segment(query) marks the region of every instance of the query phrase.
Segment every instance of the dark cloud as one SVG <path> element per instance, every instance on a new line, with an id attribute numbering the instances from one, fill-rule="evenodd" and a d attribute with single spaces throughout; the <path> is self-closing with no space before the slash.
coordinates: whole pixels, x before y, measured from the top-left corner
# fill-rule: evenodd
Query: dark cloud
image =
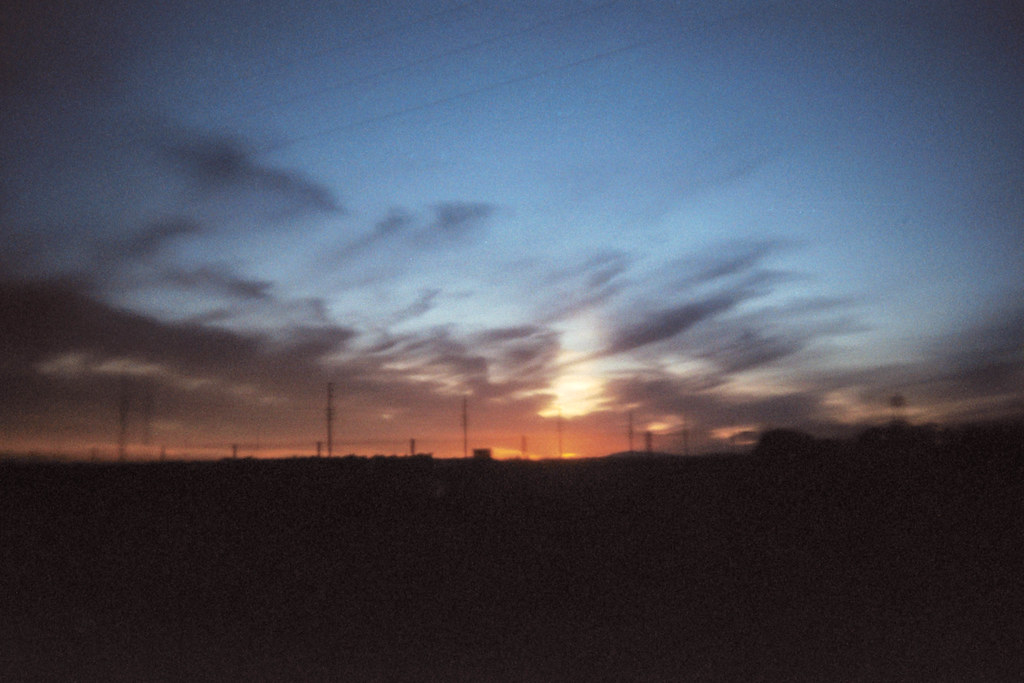
<path id="1" fill-rule="evenodd" d="M 620 252 L 607 252 L 596 256 L 583 265 L 582 269 L 585 273 L 585 286 L 592 290 L 602 290 L 609 287 L 614 280 L 628 270 L 631 260 L 624 254 Z"/>
<path id="2" fill-rule="evenodd" d="M 255 160 L 255 153 L 238 140 L 226 137 L 202 136 L 190 136 L 162 145 L 166 154 L 201 191 L 209 193 L 247 192 L 276 198 L 284 210 L 298 212 L 344 213 L 344 209 L 328 188 L 305 177 L 299 173 L 270 167 Z"/>
<path id="3" fill-rule="evenodd" d="M 552 293 L 542 304 L 540 316 L 542 321 L 550 322 L 580 312 L 609 300 L 623 290 L 626 285 L 624 277 L 633 262 L 628 255 L 619 251 L 604 251 L 588 258 L 577 265 L 559 268 L 543 277 L 543 291 Z"/>
<path id="4" fill-rule="evenodd" d="M 423 315 L 433 309 L 437 298 L 442 293 L 440 289 L 433 288 L 422 290 L 414 301 L 400 310 L 391 318 L 390 323 L 395 324 L 413 319 Z"/>
<path id="5" fill-rule="evenodd" d="M 561 346 L 559 334 L 553 330 L 542 326 L 520 326 L 492 329 L 475 336 L 473 340 L 474 347 L 486 350 L 496 367 L 504 376 L 504 387 L 506 391 L 546 388 L 548 381 L 553 378 L 557 368 L 557 361 Z"/>
<path id="6" fill-rule="evenodd" d="M 889 399 L 897 393 L 907 400 L 909 419 L 950 423 L 1008 417 L 1018 417 L 1024 413 L 1024 310 L 1011 308 L 992 313 L 958 331 L 920 345 L 904 360 L 890 360 L 872 367 L 831 371 L 801 376 L 802 383 L 816 387 L 821 395 L 837 390 L 859 405 L 865 419 L 877 422 L 890 417 Z"/>
<path id="7" fill-rule="evenodd" d="M 787 244 L 778 240 L 764 240 L 751 242 L 745 241 L 724 244 L 702 255 L 698 258 L 690 257 L 674 264 L 681 272 L 679 284 L 683 286 L 695 286 L 707 284 L 738 275 L 748 276 L 753 272 L 770 256 L 777 254 Z"/>
<path id="8" fill-rule="evenodd" d="M 320 326 L 295 326 L 289 329 L 284 345 L 289 355 L 314 360 L 321 358 L 329 354 L 341 351 L 356 334 L 352 329 L 331 325 Z"/>
<path id="9" fill-rule="evenodd" d="M 428 250 L 450 247 L 472 239 L 482 231 L 486 222 L 498 209 L 490 204 L 475 202 L 446 202 L 433 206 L 429 216 L 419 216 L 400 208 L 392 208 L 385 217 L 375 223 L 371 230 L 326 253 L 320 260 L 329 267 L 345 266 L 347 277 L 356 284 L 363 285 L 395 277 L 408 267 L 409 251 L 413 249 Z M 361 258 L 368 253 L 372 258 Z"/>
<path id="10" fill-rule="evenodd" d="M 478 202 L 445 202 L 434 205 L 433 210 L 433 219 L 423 233 L 423 238 L 427 241 L 460 241 L 472 237 L 482 229 L 487 221 L 496 211 L 496 207 L 490 204 Z"/>
<path id="11" fill-rule="evenodd" d="M 129 258 L 147 258 L 157 254 L 168 245 L 182 238 L 200 236 L 208 232 L 205 228 L 193 220 L 182 218 L 175 218 L 156 221 L 148 225 L 141 231 L 129 237 L 125 246 L 125 255 Z"/>
<path id="12" fill-rule="evenodd" d="M 354 335 L 350 329 L 337 326 L 295 327 L 293 343 L 272 342 L 261 334 L 246 334 L 188 322 L 164 322 L 151 317 L 112 307 L 90 296 L 72 283 L 56 282 L 34 283 L 6 283 L 0 286 L 0 325 L 12 333 L 4 335 L 0 353 L 8 367 L 29 368 L 44 357 L 65 352 L 85 352 L 107 357 L 130 357 L 165 363 L 192 373 L 265 375 L 270 369 L 275 376 L 297 368 L 338 347 Z M 265 362 L 267 366 L 258 371 L 257 366 Z"/>
<path id="13" fill-rule="evenodd" d="M 632 261 L 623 251 L 604 251 L 591 256 L 577 265 L 561 268 L 549 274 L 545 279 L 548 286 L 556 286 L 566 283 L 586 287 L 592 289 L 599 289 L 607 287 L 612 281 L 627 271 Z"/>
<path id="14" fill-rule="evenodd" d="M 719 428 L 736 429 L 757 433 L 764 429 L 783 426 L 802 429 L 821 436 L 851 435 L 850 426 L 832 420 L 823 403 L 824 391 L 795 391 L 766 397 L 738 395 L 720 391 L 722 381 L 714 375 L 700 376 L 690 374 L 684 377 L 664 372 L 648 372 L 643 374 L 614 378 L 606 386 L 612 405 L 628 406 L 638 425 L 650 421 L 676 423 L 670 431 L 659 434 L 660 448 L 672 452 L 682 452 L 684 447 L 683 428 L 688 432 L 688 448 L 691 452 L 731 448 L 731 440 L 714 431 Z"/>
<path id="15" fill-rule="evenodd" d="M 412 223 L 412 217 L 409 213 L 401 209 L 395 208 L 390 211 L 386 217 L 376 223 L 372 235 L 376 238 L 381 239 L 390 237 L 406 230 Z"/>
<path id="16" fill-rule="evenodd" d="M 243 300 L 270 300 L 271 282 L 240 278 L 224 267 L 210 265 L 187 270 L 177 270 L 167 273 L 163 279 L 168 284 L 175 287 Z"/>
<path id="17" fill-rule="evenodd" d="M 652 344 L 670 339 L 702 322 L 727 311 L 734 307 L 740 299 L 733 295 L 722 295 L 694 303 L 690 303 L 646 313 L 640 321 L 621 326 L 612 335 L 611 341 L 605 351 L 606 355 L 612 355 L 627 352 Z"/>
<path id="18" fill-rule="evenodd" d="M 807 341 L 794 336 L 776 335 L 768 335 L 749 329 L 743 331 L 738 337 L 718 347 L 712 349 L 704 356 L 714 360 L 723 373 L 733 373 L 756 368 L 772 363 L 797 353 L 805 347 Z"/>
<path id="19" fill-rule="evenodd" d="M 557 367 L 556 360 L 560 346 L 558 333 L 543 327 L 523 326 L 490 329 L 464 336 L 457 336 L 452 328 L 437 328 L 423 333 L 406 335 L 399 337 L 389 336 L 373 346 L 372 352 L 383 356 L 385 362 L 394 362 L 401 366 L 407 374 L 435 384 L 441 391 L 468 393 L 479 399 L 507 401 L 520 394 L 544 390 Z"/>
<path id="20" fill-rule="evenodd" d="M 510 341 L 520 340 L 531 337 L 542 331 L 539 327 L 531 325 L 507 327 L 491 329 L 476 336 L 476 340 L 485 345 Z"/>
<path id="21" fill-rule="evenodd" d="M 408 231 L 414 222 L 413 216 L 402 209 L 394 208 L 382 219 L 377 222 L 371 231 L 352 241 L 333 252 L 328 258 L 331 263 L 347 260 L 364 253 L 372 248 L 385 242 L 397 238 L 403 233 Z"/>
<path id="22" fill-rule="evenodd" d="M 49 356 L 65 352 L 84 352 L 107 356 L 158 359 L 204 372 L 216 372 L 225 367 L 236 367 L 241 359 L 252 357 L 258 353 L 258 341 L 221 330 L 206 329 L 184 324 L 165 324 L 148 317 L 113 308 L 89 296 L 73 283 L 61 282 L 6 283 L 0 287 L 0 323 L 10 334 L 5 333 L 0 353 L 6 366 L 23 370 Z"/>
<path id="23" fill-rule="evenodd" d="M 801 352 L 820 340 L 831 337 L 866 331 L 864 325 L 850 313 L 851 301 L 826 297 L 796 298 L 777 305 L 760 307 L 716 321 L 689 338 L 689 347 L 693 353 L 714 363 L 719 372 L 727 375 L 757 368 L 784 360 Z"/>
<path id="24" fill-rule="evenodd" d="M 119 378 L 128 376 L 134 386 L 144 382 L 164 394 L 165 403 L 175 402 L 179 417 L 213 423 L 238 419 L 238 402 L 254 402 L 300 396 L 326 377 L 320 359 L 343 348 L 355 332 L 339 326 L 295 327 L 287 339 L 272 340 L 260 334 L 239 332 L 188 322 L 172 323 L 114 308 L 94 298 L 74 282 L 4 283 L 0 284 L 0 326 L 6 331 L 0 338 L 0 379 L 6 390 L 0 393 L 0 431 L 10 435 L 26 430 L 53 435 L 32 416 L 50 413 L 54 421 L 83 421 L 77 431 L 102 430 L 111 417 L 104 412 L 111 407 Z M 162 413 L 169 418 L 171 409 L 166 404 Z"/>
<path id="25" fill-rule="evenodd" d="M 986 320 L 956 335 L 946 351 L 951 368 L 960 383 L 967 387 L 984 392 L 999 392 L 1013 390 L 1024 394 L 1024 307 L 996 312 Z"/>

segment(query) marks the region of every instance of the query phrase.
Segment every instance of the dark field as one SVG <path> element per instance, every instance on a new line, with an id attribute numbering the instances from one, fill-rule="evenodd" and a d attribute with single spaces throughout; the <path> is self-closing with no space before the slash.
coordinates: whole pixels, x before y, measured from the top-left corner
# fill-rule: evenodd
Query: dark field
<path id="1" fill-rule="evenodd" d="M 1023 526 L 1024 462 L 1018 453 L 961 452 L 844 456 L 824 452 L 799 458 L 645 459 L 547 463 L 338 459 L 135 465 L 0 465 L 0 619 L 0 680 L 605 680 L 1010 681 L 1024 678 Z"/>

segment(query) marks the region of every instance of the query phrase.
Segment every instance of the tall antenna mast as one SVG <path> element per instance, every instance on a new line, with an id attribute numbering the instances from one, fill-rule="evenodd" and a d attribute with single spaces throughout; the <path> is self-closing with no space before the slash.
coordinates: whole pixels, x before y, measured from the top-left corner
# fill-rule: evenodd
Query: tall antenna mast
<path id="1" fill-rule="evenodd" d="M 682 432 L 683 446 L 683 452 L 684 456 L 689 456 L 689 429 L 684 414 L 683 421 L 683 428 Z"/>
<path id="2" fill-rule="evenodd" d="M 122 375 L 120 383 L 120 393 L 118 405 L 119 430 L 118 441 L 118 461 L 124 461 L 126 457 L 127 424 L 129 409 L 129 400 L 125 378 Z"/>
<path id="3" fill-rule="evenodd" d="M 468 399 L 464 395 L 462 405 L 462 417 L 463 439 L 463 444 L 464 458 L 468 458 Z"/>
<path id="4" fill-rule="evenodd" d="M 151 429 L 153 409 L 153 393 L 151 387 L 147 387 L 146 392 L 143 397 L 143 403 L 142 407 L 143 415 L 143 431 L 142 440 L 144 445 L 149 446 L 151 442 L 152 429 Z"/>
<path id="5" fill-rule="evenodd" d="M 633 413 L 631 410 L 628 414 L 628 452 L 632 455 L 634 448 L 633 449 L 634 440 Z"/>
<path id="6" fill-rule="evenodd" d="M 903 395 L 899 394 L 895 394 L 890 398 L 891 418 L 891 423 L 895 425 L 900 421 L 902 415 L 902 411 L 906 404 L 906 401 Z"/>
<path id="7" fill-rule="evenodd" d="M 562 435 L 563 431 L 563 420 L 561 408 L 559 408 L 557 420 L 557 425 L 558 447 L 559 458 L 562 458 L 564 456 Z"/>
<path id="8" fill-rule="evenodd" d="M 332 457 L 333 447 L 333 419 L 334 415 L 333 404 L 333 383 L 329 382 L 327 386 L 326 424 L 327 434 L 327 453 L 328 457 Z"/>

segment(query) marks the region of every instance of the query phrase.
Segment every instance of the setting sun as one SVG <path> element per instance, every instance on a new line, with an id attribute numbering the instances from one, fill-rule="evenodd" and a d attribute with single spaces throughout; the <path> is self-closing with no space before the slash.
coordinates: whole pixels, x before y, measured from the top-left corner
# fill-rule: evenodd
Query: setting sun
<path id="1" fill-rule="evenodd" d="M 543 417 L 556 417 L 560 415 L 566 418 L 580 417 L 591 413 L 601 408 L 606 399 L 604 394 L 605 386 L 604 381 L 597 375 L 586 374 L 585 369 L 577 366 L 572 370 L 561 375 L 553 382 L 551 389 L 554 394 L 551 405 L 538 413 Z"/>

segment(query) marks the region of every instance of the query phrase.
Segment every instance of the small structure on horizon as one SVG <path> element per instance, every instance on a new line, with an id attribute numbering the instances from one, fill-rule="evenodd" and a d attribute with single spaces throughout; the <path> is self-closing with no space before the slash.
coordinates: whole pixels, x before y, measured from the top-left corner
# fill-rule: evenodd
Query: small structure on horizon
<path id="1" fill-rule="evenodd" d="M 906 400 L 904 396 L 897 393 L 892 396 L 889 401 L 890 407 L 892 412 L 891 417 L 891 423 L 896 424 L 905 421 L 904 409 L 906 405 Z"/>
<path id="2" fill-rule="evenodd" d="M 472 452 L 472 456 L 473 460 L 492 460 L 492 450 L 489 448 L 475 448 Z"/>

